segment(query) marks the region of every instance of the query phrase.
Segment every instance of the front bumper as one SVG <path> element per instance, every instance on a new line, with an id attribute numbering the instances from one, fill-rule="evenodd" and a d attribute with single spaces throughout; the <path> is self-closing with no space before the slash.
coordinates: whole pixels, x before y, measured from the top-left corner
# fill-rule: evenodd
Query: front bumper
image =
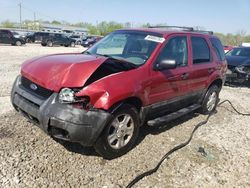
<path id="1" fill-rule="evenodd" d="M 250 78 L 250 74 L 246 73 L 242 73 L 235 71 L 232 72 L 230 69 L 226 74 L 226 82 L 236 82 L 243 83 L 244 81 L 248 81 Z"/>
<path id="2" fill-rule="evenodd" d="M 11 94 L 11 99 L 12 103 L 16 110 L 20 112 L 31 121 L 37 125 L 44 131 L 48 134 L 54 137 L 72 142 L 76 142 L 80 143 L 85 146 L 92 146 L 101 133 L 108 121 L 110 120 L 111 116 L 109 113 L 102 110 L 97 109 L 89 110 L 85 110 L 76 108 L 69 104 L 62 104 L 58 102 L 58 93 L 54 93 L 49 97 L 45 99 L 40 97 L 23 87 L 20 80 L 20 76 L 18 76 L 13 86 Z"/>

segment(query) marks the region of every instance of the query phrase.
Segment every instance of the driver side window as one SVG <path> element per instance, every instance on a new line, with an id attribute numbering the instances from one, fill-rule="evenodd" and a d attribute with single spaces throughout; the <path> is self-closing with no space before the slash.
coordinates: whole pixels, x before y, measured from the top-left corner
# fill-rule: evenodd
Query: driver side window
<path id="1" fill-rule="evenodd" d="M 157 62 L 168 59 L 169 60 L 175 60 L 177 64 L 178 67 L 183 67 L 188 65 L 188 50 L 187 41 L 187 37 L 183 36 L 177 36 L 170 39 L 162 50 L 160 54 L 157 59 Z"/>

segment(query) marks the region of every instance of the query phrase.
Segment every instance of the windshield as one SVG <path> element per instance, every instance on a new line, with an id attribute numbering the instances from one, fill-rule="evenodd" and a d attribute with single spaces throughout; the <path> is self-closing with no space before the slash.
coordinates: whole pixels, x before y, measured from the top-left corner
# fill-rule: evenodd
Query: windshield
<path id="1" fill-rule="evenodd" d="M 250 57 L 250 48 L 235 48 L 233 49 L 226 54 L 228 56 L 241 56 Z"/>
<path id="2" fill-rule="evenodd" d="M 147 36 L 151 36 L 154 37 L 158 39 L 162 39 L 161 37 L 149 35 L 145 33 L 140 32 L 136 32 L 120 31 L 119 32 L 115 32 L 108 35 L 101 40 L 92 47 L 85 53 L 97 55 L 102 55 L 116 59 L 126 61 L 132 63 L 137 66 L 143 65 L 148 59 L 151 55 L 157 45 L 157 40 L 153 40 L 149 37 Z"/>
<path id="3" fill-rule="evenodd" d="M 16 32 L 12 32 L 13 35 L 20 35 Z"/>

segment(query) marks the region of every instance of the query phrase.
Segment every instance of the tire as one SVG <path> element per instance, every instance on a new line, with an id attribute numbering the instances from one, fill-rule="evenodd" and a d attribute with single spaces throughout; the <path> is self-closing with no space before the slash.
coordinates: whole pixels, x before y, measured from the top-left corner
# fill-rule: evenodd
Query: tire
<path id="1" fill-rule="evenodd" d="M 207 91 L 202 103 L 202 105 L 200 111 L 201 113 L 207 115 L 205 114 L 209 114 L 215 110 L 217 106 L 219 99 L 219 90 L 218 86 L 214 85 L 212 85 Z"/>
<path id="2" fill-rule="evenodd" d="M 42 46 L 46 46 L 46 44 L 45 43 L 41 43 Z"/>
<path id="3" fill-rule="evenodd" d="M 52 41 L 47 41 L 47 46 L 52 47 L 53 47 L 53 45 Z"/>
<path id="4" fill-rule="evenodd" d="M 18 40 L 15 42 L 16 47 L 17 46 L 21 46 L 22 44 L 22 42 Z"/>
<path id="5" fill-rule="evenodd" d="M 75 42 L 71 42 L 70 45 L 71 47 L 75 47 Z"/>
<path id="6" fill-rule="evenodd" d="M 135 144 L 138 137 L 139 131 L 139 124 L 138 113 L 135 107 L 128 105 L 124 104 L 126 105 L 123 105 L 113 113 L 113 116 L 109 123 L 107 123 L 107 124 L 99 138 L 97 140 L 94 146 L 95 149 L 103 158 L 108 159 L 113 159 L 123 155 L 129 151 Z"/>
<path id="7" fill-rule="evenodd" d="M 26 41 L 26 43 L 31 43 L 32 42 L 31 39 L 27 38 Z"/>
<path id="8" fill-rule="evenodd" d="M 81 45 L 81 41 L 79 41 L 78 40 L 77 45 Z"/>

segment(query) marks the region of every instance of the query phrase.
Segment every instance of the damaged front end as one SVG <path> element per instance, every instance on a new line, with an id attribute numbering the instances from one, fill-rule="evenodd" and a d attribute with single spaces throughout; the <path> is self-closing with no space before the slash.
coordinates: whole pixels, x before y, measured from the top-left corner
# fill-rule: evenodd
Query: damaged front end
<path id="1" fill-rule="evenodd" d="M 91 73 L 85 74 L 85 78 L 77 82 L 76 81 L 72 84 L 72 80 L 68 80 L 64 79 L 61 86 L 65 85 L 66 87 L 62 87 L 58 92 L 49 88 L 44 87 L 41 83 L 31 80 L 26 74 L 18 76 L 13 86 L 11 96 L 11 100 L 14 107 L 18 111 L 32 122 L 40 127 L 43 131 L 52 136 L 59 139 L 68 141 L 81 143 L 83 145 L 88 146 L 92 146 L 103 130 L 105 126 L 111 117 L 111 114 L 99 106 L 95 107 L 96 100 L 97 101 L 104 104 L 109 94 L 100 87 L 95 87 L 94 82 L 97 82 L 104 78 L 120 72 L 127 71 L 135 68 L 134 66 L 120 62 L 114 59 L 105 57 L 105 60 L 100 63 L 98 67 L 93 68 Z M 68 66 L 67 71 L 73 73 L 77 76 L 75 66 Z M 46 81 L 45 85 L 51 86 L 53 84 L 57 90 L 58 85 L 50 82 L 46 79 L 42 79 Z M 83 63 L 81 68 L 86 70 L 86 64 Z M 72 87 L 67 87 L 68 83 L 76 86 Z M 74 75 L 71 74 L 67 76 L 70 78 Z M 84 82 L 84 83 L 80 88 L 80 83 Z M 33 72 L 37 73 L 36 68 Z"/>
<path id="2" fill-rule="evenodd" d="M 44 95 L 45 91 L 46 93 L 50 92 L 50 91 L 38 85 L 36 90 L 27 87 L 23 81 L 27 79 L 22 79 L 22 76 L 18 76 L 13 86 L 11 96 L 11 100 L 14 107 L 18 111 L 48 134 L 56 138 L 73 142 L 77 142 L 83 145 L 89 146 L 93 145 L 98 137 L 101 133 L 106 124 L 109 120 L 111 116 L 108 112 L 100 109 L 91 108 L 88 109 L 87 107 L 89 99 L 85 97 L 76 98 L 72 99 L 72 95 L 74 91 L 68 88 L 66 89 L 62 89 L 60 93 L 52 92 L 48 95 Z"/>
<path id="3" fill-rule="evenodd" d="M 229 82 L 233 82 L 240 83 L 249 82 L 250 78 L 250 64 L 241 64 L 243 65 L 235 66 L 228 66 L 228 70 L 226 74 L 226 81 Z"/>

